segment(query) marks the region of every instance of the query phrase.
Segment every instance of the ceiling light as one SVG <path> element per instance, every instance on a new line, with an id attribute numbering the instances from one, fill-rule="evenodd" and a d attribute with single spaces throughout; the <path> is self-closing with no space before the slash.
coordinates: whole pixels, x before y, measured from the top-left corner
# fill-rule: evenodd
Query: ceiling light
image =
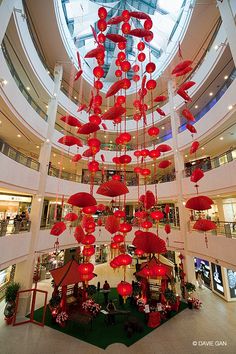
<path id="1" fill-rule="evenodd" d="M 209 96 L 213 96 L 213 92 L 211 92 L 210 91 Z"/>
<path id="2" fill-rule="evenodd" d="M 202 147 L 201 146 L 201 150 L 204 150 L 206 148 Z"/>
<path id="3" fill-rule="evenodd" d="M 110 140 L 110 143 L 112 143 L 112 140 Z"/>
<path id="4" fill-rule="evenodd" d="M 0 119 L 0 124 L 2 124 L 2 121 Z"/>
<path id="5" fill-rule="evenodd" d="M 186 159 L 188 156 L 189 155 L 185 155 Z"/>
<path id="6" fill-rule="evenodd" d="M 59 161 L 58 164 L 59 165 L 62 163 Z"/>
<path id="7" fill-rule="evenodd" d="M 103 110 L 106 112 L 107 112 L 107 109 Z"/>
<path id="8" fill-rule="evenodd" d="M 65 168 L 66 167 L 61 168 L 64 170 Z"/>
<path id="9" fill-rule="evenodd" d="M 56 157 L 56 154 L 54 152 L 53 157 Z"/>
<path id="10" fill-rule="evenodd" d="M 55 97 L 58 95 L 55 93 L 52 95 Z"/>
<path id="11" fill-rule="evenodd" d="M 163 126 L 160 128 L 163 130 L 166 128 Z"/>
<path id="12" fill-rule="evenodd" d="M 198 107 L 198 105 L 194 105 L 196 106 L 193 108 L 197 109 Z"/>
<path id="13" fill-rule="evenodd" d="M 5 85 L 9 82 L 8 81 L 4 79 L 0 79 L 0 83 L 1 85 Z"/>
<path id="14" fill-rule="evenodd" d="M 231 106 L 230 104 L 228 107 L 229 110 L 232 110 L 233 108 L 232 104 Z"/>
<path id="15" fill-rule="evenodd" d="M 48 105 L 46 105 L 46 108 L 48 108 Z"/>
<path id="16" fill-rule="evenodd" d="M 133 139 L 135 139 L 135 136 L 133 136 Z"/>
<path id="17" fill-rule="evenodd" d="M 216 44 L 214 47 L 215 50 L 218 50 L 219 48 L 218 44 L 217 46 Z"/>
<path id="18" fill-rule="evenodd" d="M 74 99 L 77 99 L 77 96 L 74 96 Z"/>
<path id="19" fill-rule="evenodd" d="M 222 140 L 224 139 L 224 138 L 223 136 L 218 139 Z"/>
<path id="20" fill-rule="evenodd" d="M 41 202 L 42 198 L 38 198 L 38 202 Z"/>
<path id="21" fill-rule="evenodd" d="M 153 167 L 156 165 L 152 164 Z"/>
<path id="22" fill-rule="evenodd" d="M 49 143 L 51 141 L 48 139 L 46 139 L 46 142 Z"/>
<path id="23" fill-rule="evenodd" d="M 104 135 L 104 139 L 105 138 L 108 136 Z"/>
<path id="24" fill-rule="evenodd" d="M 47 74 L 50 74 L 50 71 L 48 69 Z"/>
<path id="25" fill-rule="evenodd" d="M 28 91 L 30 91 L 30 87 L 27 86 L 26 89 Z"/>
<path id="26" fill-rule="evenodd" d="M 39 149 L 39 145 L 36 145 L 36 148 Z"/>
<path id="27" fill-rule="evenodd" d="M 185 206 L 186 204 L 186 202 L 181 203 Z"/>
<path id="28" fill-rule="evenodd" d="M 217 195 L 217 197 L 220 197 L 220 195 Z"/>
<path id="29" fill-rule="evenodd" d="M 20 138 L 22 136 L 19 134 L 17 134 L 17 137 Z"/>
<path id="30" fill-rule="evenodd" d="M 228 75 L 225 75 L 224 78 L 224 80 L 227 80 L 228 79 Z"/>

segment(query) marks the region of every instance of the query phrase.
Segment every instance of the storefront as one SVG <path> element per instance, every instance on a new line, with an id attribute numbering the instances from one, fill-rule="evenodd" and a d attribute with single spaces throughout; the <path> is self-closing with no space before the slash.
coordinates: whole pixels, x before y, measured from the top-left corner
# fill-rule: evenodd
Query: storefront
<path id="1" fill-rule="evenodd" d="M 4 297 L 5 293 L 5 289 L 9 281 L 10 281 L 12 269 L 12 266 L 10 266 L 4 269 L 0 270 L 0 300 Z"/>
<path id="2" fill-rule="evenodd" d="M 200 271 L 201 271 L 202 277 L 203 282 L 206 287 L 211 288 L 211 272 L 209 262 L 205 260 L 198 258 L 194 258 L 195 269 L 196 273 Z"/>
<path id="3" fill-rule="evenodd" d="M 29 215 L 31 209 L 32 197 L 30 196 L 26 196 L 7 194 L 0 194 L 0 220 L 13 220 L 16 216 L 17 215 L 22 215 L 22 213 L 27 216 Z"/>

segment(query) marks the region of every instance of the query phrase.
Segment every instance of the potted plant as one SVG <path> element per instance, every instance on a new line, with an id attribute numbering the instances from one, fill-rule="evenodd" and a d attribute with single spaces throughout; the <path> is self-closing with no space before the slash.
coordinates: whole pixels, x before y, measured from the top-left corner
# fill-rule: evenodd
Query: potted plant
<path id="1" fill-rule="evenodd" d="M 16 304 L 15 300 L 16 301 L 17 294 L 20 288 L 20 284 L 19 283 L 11 282 L 6 288 L 5 295 L 6 305 L 4 310 L 4 314 L 5 318 L 7 324 L 11 324 L 15 313 Z"/>
<path id="2" fill-rule="evenodd" d="M 192 293 L 195 291 L 196 291 L 196 287 L 193 283 L 189 282 L 186 282 L 185 285 L 186 292 L 188 293 L 188 297 L 187 300 L 189 309 L 192 309 L 193 307 L 193 301 L 191 297 Z"/>
<path id="3" fill-rule="evenodd" d="M 61 297 L 57 294 L 58 295 L 53 295 L 49 302 L 49 308 L 51 312 L 53 318 L 55 319 L 59 312 L 60 307 Z"/>
<path id="4" fill-rule="evenodd" d="M 176 296 L 172 289 L 166 288 L 168 289 L 165 289 L 164 295 L 166 299 L 167 303 L 167 305 L 171 305 L 175 303 L 176 301 Z"/>

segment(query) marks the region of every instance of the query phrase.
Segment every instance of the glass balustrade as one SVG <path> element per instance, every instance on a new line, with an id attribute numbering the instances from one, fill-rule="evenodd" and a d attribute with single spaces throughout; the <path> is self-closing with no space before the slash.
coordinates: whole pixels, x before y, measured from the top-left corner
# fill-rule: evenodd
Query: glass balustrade
<path id="1" fill-rule="evenodd" d="M 30 230 L 31 225 L 31 221 L 27 220 L 17 221 L 13 219 L 10 219 L 6 220 L 0 220 L 0 237 L 3 236 L 14 234 L 17 234 L 25 232 L 29 232 Z"/>

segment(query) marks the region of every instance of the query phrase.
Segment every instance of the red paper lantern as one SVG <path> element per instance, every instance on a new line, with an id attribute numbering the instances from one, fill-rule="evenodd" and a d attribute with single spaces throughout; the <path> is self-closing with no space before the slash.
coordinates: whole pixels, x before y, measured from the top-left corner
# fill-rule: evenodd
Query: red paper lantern
<path id="1" fill-rule="evenodd" d="M 151 79 L 147 81 L 146 86 L 146 87 L 148 90 L 152 90 L 156 88 L 156 84 L 157 85 L 155 80 Z"/>
<path id="2" fill-rule="evenodd" d="M 124 236 L 122 234 L 118 234 L 113 237 L 114 242 L 119 243 L 124 242 Z"/>
<path id="3" fill-rule="evenodd" d="M 125 34 L 129 34 L 129 33 L 131 29 L 131 27 L 129 23 L 123 23 L 122 27 L 121 28 L 123 33 Z"/>
<path id="4" fill-rule="evenodd" d="M 98 10 L 98 15 L 100 19 L 105 19 L 107 16 L 107 11 L 105 7 L 100 7 Z"/>
<path id="5" fill-rule="evenodd" d="M 121 61 L 121 70 L 124 72 L 128 72 L 131 68 L 131 64 L 127 61 L 123 61 L 122 63 Z"/>
<path id="6" fill-rule="evenodd" d="M 105 228 L 108 232 L 112 234 L 116 233 L 119 229 L 120 223 L 120 219 L 118 218 L 114 215 L 109 215 L 106 220 L 105 224 Z"/>
<path id="7" fill-rule="evenodd" d="M 141 227 L 147 229 L 151 228 L 153 226 L 152 222 L 145 220 L 145 221 L 141 223 Z"/>
<path id="8" fill-rule="evenodd" d="M 135 121 L 139 121 L 141 118 L 141 114 L 137 113 L 135 113 L 133 118 Z"/>
<path id="9" fill-rule="evenodd" d="M 189 199 L 186 203 L 185 207 L 191 209 L 200 211 L 201 210 L 206 210 L 211 209 L 211 205 L 214 204 L 213 200 L 210 198 L 206 196 L 196 196 L 198 197 L 193 197 Z"/>
<path id="10" fill-rule="evenodd" d="M 148 131 L 148 135 L 151 136 L 157 136 L 159 133 L 159 128 L 152 126 L 154 127 L 149 128 Z"/>
<path id="11" fill-rule="evenodd" d="M 124 42 L 119 42 L 118 45 L 118 47 L 120 50 L 124 50 L 126 47 L 126 43 Z"/>
<path id="12" fill-rule="evenodd" d="M 97 115 L 94 114 L 94 115 L 89 116 L 89 119 L 90 123 L 97 125 L 101 124 L 101 118 Z"/>
<path id="13" fill-rule="evenodd" d="M 128 155 L 121 155 L 120 158 L 120 163 L 123 164 L 129 164 L 132 160 L 130 156 Z"/>
<path id="14" fill-rule="evenodd" d="M 140 76 L 138 75 L 133 75 L 132 79 L 134 82 L 138 82 L 140 80 Z"/>
<path id="15" fill-rule="evenodd" d="M 94 243 L 96 239 L 95 240 L 95 236 L 91 234 L 89 234 L 85 235 L 85 236 L 81 242 L 83 245 L 90 245 Z"/>
<path id="16" fill-rule="evenodd" d="M 193 226 L 193 229 L 206 232 L 207 231 L 209 231 L 217 228 L 216 224 L 210 220 L 204 219 L 200 219 L 196 221 Z"/>
<path id="17" fill-rule="evenodd" d="M 83 275 L 87 275 L 93 272 L 94 268 L 94 265 L 91 263 L 81 263 L 83 264 L 79 264 L 78 267 L 78 272 Z"/>
<path id="18" fill-rule="evenodd" d="M 188 129 L 192 134 L 197 133 L 197 131 L 194 126 L 190 124 L 186 124 L 186 129 Z"/>
<path id="19" fill-rule="evenodd" d="M 129 89 L 131 85 L 131 81 L 127 78 L 125 78 L 124 81 L 123 87 L 125 90 Z"/>
<path id="20" fill-rule="evenodd" d="M 170 160 L 164 160 L 160 162 L 158 166 L 160 168 L 164 169 L 170 166 L 172 163 Z"/>
<path id="21" fill-rule="evenodd" d="M 204 177 L 204 173 L 200 168 L 196 168 L 192 173 L 191 178 L 190 176 L 190 181 L 196 183 L 202 178 Z"/>
<path id="22" fill-rule="evenodd" d="M 117 57 L 121 63 L 123 61 L 126 59 L 126 55 L 124 51 L 123 53 L 122 51 L 118 53 Z"/>
<path id="23" fill-rule="evenodd" d="M 149 153 L 149 157 L 155 159 L 159 157 L 160 157 L 160 151 L 156 149 L 157 150 L 151 150 Z"/>
<path id="24" fill-rule="evenodd" d="M 191 144 L 190 153 L 191 154 L 195 153 L 198 149 L 200 145 L 201 144 L 197 141 L 195 141 Z"/>
<path id="25" fill-rule="evenodd" d="M 148 149 L 144 149 L 142 150 L 141 151 L 141 156 L 145 157 L 144 158 L 148 156 L 149 156 L 149 150 Z"/>
<path id="26" fill-rule="evenodd" d="M 121 179 L 121 176 L 116 174 L 112 176 L 112 179 L 118 181 L 122 180 Z"/>
<path id="27" fill-rule="evenodd" d="M 99 163 L 97 161 L 93 161 L 89 163 L 88 166 L 89 171 L 94 173 L 98 171 L 99 169 Z"/>
<path id="28" fill-rule="evenodd" d="M 119 243 L 113 242 L 111 242 L 110 247 L 112 249 L 118 249 L 119 247 Z M 119 265 L 115 264 L 112 260 L 112 262 L 115 266 L 116 267 Z"/>
<path id="29" fill-rule="evenodd" d="M 79 225 L 77 226 L 76 227 L 74 232 L 74 236 L 76 240 L 78 243 L 82 242 L 83 238 L 84 240 L 85 234 L 81 226 Z"/>
<path id="30" fill-rule="evenodd" d="M 132 257 L 130 255 L 126 254 L 122 254 L 116 257 L 117 259 L 118 257 L 118 261 L 121 266 L 126 266 L 132 263 Z"/>
<path id="31" fill-rule="evenodd" d="M 98 29 L 102 32 L 106 30 L 107 26 L 107 24 L 105 20 L 101 19 L 97 22 L 97 25 Z"/>
<path id="32" fill-rule="evenodd" d="M 72 205 L 79 207 L 83 207 L 95 205 L 97 204 L 96 200 L 91 194 L 84 192 L 80 192 L 75 194 L 74 194 L 71 196 L 69 198 L 67 202 Z"/>
<path id="33" fill-rule="evenodd" d="M 105 205 L 103 204 L 98 204 L 97 206 L 97 210 L 101 212 L 105 210 Z"/>
<path id="34" fill-rule="evenodd" d="M 67 214 L 66 214 L 64 218 L 65 221 L 69 221 L 72 222 L 77 220 L 78 219 L 78 215 L 72 212 Z"/>
<path id="35" fill-rule="evenodd" d="M 98 66 L 93 69 L 93 73 L 95 77 L 100 79 L 101 78 L 104 76 L 104 71 L 102 67 Z"/>
<path id="36" fill-rule="evenodd" d="M 154 211 L 150 213 L 150 215 L 153 219 L 158 221 L 164 218 L 164 214 L 160 211 L 156 210 L 158 211 Z"/>
<path id="37" fill-rule="evenodd" d="M 145 168 L 141 170 L 141 175 L 145 177 L 149 176 L 151 173 L 150 169 L 146 168 Z"/>
<path id="38" fill-rule="evenodd" d="M 155 71 L 156 67 L 155 63 L 151 62 L 147 64 L 146 67 L 146 72 L 149 73 L 153 73 Z"/>
<path id="39" fill-rule="evenodd" d="M 121 77 L 122 75 L 122 71 L 118 69 L 118 70 L 115 71 L 115 76 L 117 77 Z"/>
<path id="40" fill-rule="evenodd" d="M 171 230 L 170 224 L 165 224 L 164 231 L 165 229 L 166 234 L 168 234 L 172 231 Z"/>
<path id="41" fill-rule="evenodd" d="M 88 214 L 90 215 L 95 214 L 97 210 L 97 206 L 86 206 L 88 207 L 84 207 L 82 210 L 84 214 Z"/>
<path id="42" fill-rule="evenodd" d="M 114 216 L 118 217 L 119 218 L 124 218 L 126 214 L 125 213 L 125 212 L 121 210 L 117 210 L 114 212 Z"/>
<path id="43" fill-rule="evenodd" d="M 150 30 L 152 28 L 153 24 L 151 19 L 146 19 L 148 20 L 145 20 L 144 24 L 144 28 L 147 30 Z"/>
<path id="44" fill-rule="evenodd" d="M 122 16 L 123 21 L 128 22 L 130 18 L 130 14 L 128 10 L 125 10 L 123 11 L 121 16 Z"/>
<path id="45" fill-rule="evenodd" d="M 172 150 L 172 149 L 169 145 L 165 144 L 160 144 L 157 148 L 157 150 L 163 153 L 163 152 L 167 152 Z"/>
<path id="46" fill-rule="evenodd" d="M 141 173 L 142 169 L 139 167 L 135 167 L 134 170 L 135 173 L 137 174 Z"/>
<path id="47" fill-rule="evenodd" d="M 134 254 L 135 252 L 135 256 L 136 255 L 139 257 L 143 255 L 144 253 L 144 251 L 140 249 L 135 249 Z"/>
<path id="48" fill-rule="evenodd" d="M 122 297 L 126 297 L 131 295 L 133 290 L 132 289 L 132 285 L 124 281 L 123 281 L 118 284 L 117 289 L 118 295 L 119 293 Z"/>
<path id="49" fill-rule="evenodd" d="M 84 256 L 89 257 L 90 257 L 95 253 L 95 249 L 91 244 L 90 246 L 84 247 L 83 252 L 82 252 Z"/>
<path id="50" fill-rule="evenodd" d="M 120 232 L 127 233 L 131 231 L 132 230 L 132 226 L 129 224 L 125 222 L 123 223 L 121 223 L 119 229 Z"/>
<path id="51" fill-rule="evenodd" d="M 163 102 L 168 98 L 166 96 L 162 95 L 161 96 L 157 96 L 154 100 L 154 102 Z"/>
<path id="52" fill-rule="evenodd" d="M 64 222 L 58 222 L 56 223 L 55 223 L 51 229 L 50 234 L 54 236 L 58 236 L 57 237 L 61 235 L 66 229 L 66 226 Z"/>
<path id="53" fill-rule="evenodd" d="M 77 161 L 81 160 L 82 157 L 81 154 L 77 154 L 72 157 L 72 162 L 79 162 Z"/>
<path id="54" fill-rule="evenodd" d="M 190 60 L 186 60 L 179 63 L 179 64 L 175 66 L 175 67 L 172 71 L 171 73 L 173 74 L 177 74 L 177 73 L 182 71 L 186 68 L 190 66 L 192 63 L 192 61 Z"/>
<path id="55" fill-rule="evenodd" d="M 142 62 L 145 61 L 146 57 L 146 54 L 142 52 L 140 54 L 139 52 L 137 59 L 138 57 L 138 61 Z"/>
<path id="56" fill-rule="evenodd" d="M 182 110 L 182 114 L 187 120 L 192 121 L 194 122 L 195 120 L 194 116 L 192 114 L 189 110 L 185 108 L 186 109 Z"/>
<path id="57" fill-rule="evenodd" d="M 133 67 L 133 71 L 136 72 L 138 72 L 140 68 L 138 64 L 135 64 Z"/>
<path id="58" fill-rule="evenodd" d="M 97 37 L 99 43 L 104 43 L 106 39 L 106 37 L 103 33 L 99 33 Z"/>

